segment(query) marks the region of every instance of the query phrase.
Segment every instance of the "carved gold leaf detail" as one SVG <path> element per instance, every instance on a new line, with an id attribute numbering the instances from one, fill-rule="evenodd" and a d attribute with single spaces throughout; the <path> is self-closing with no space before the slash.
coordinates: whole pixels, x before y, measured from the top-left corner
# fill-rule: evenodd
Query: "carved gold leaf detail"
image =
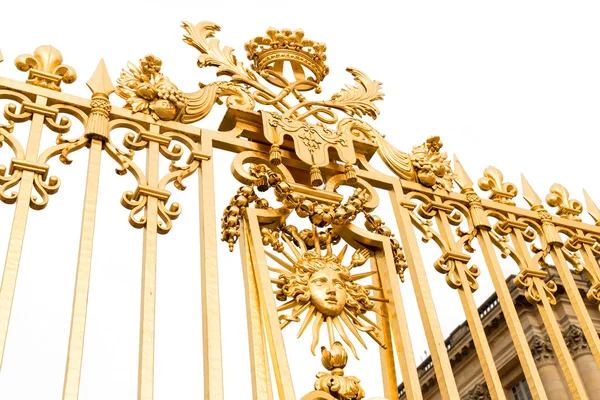
<path id="1" fill-rule="evenodd" d="M 184 36 L 184 42 L 199 50 L 201 54 L 198 59 L 198 67 L 213 66 L 218 68 L 217 76 L 226 75 L 235 78 L 256 80 L 255 76 L 243 63 L 239 62 L 233 52 L 233 48 L 226 46 L 221 49 L 219 40 L 214 38 L 214 33 L 221 30 L 220 26 L 212 22 L 206 21 L 194 25 L 188 22 L 184 21 L 181 26 L 188 32 Z"/>

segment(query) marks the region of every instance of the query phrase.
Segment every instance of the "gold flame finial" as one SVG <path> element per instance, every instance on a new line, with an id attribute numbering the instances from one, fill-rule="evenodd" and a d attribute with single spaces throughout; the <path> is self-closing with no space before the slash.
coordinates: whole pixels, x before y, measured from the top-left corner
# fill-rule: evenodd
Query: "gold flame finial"
<path id="1" fill-rule="evenodd" d="M 60 86 L 61 82 L 68 84 L 72 83 L 76 80 L 77 76 L 75 71 L 72 67 L 62 64 L 63 58 L 59 50 L 49 45 L 40 46 L 34 50 L 33 55 L 27 54 L 22 54 L 15 59 L 15 66 L 20 70 L 25 72 L 29 70 L 29 76 L 26 83 L 46 88 L 57 91 L 61 91 Z"/>
<path id="2" fill-rule="evenodd" d="M 538 206 L 542 205 L 542 201 L 538 195 L 535 192 L 523 174 L 521 174 L 521 178 L 523 191 L 523 197 L 529 205 L 531 207 Z"/>
<path id="3" fill-rule="evenodd" d="M 600 210 L 596 205 L 589 195 L 585 189 L 583 191 L 587 209 L 588 210 L 588 214 L 592 217 L 596 225 L 600 226 Z"/>
<path id="4" fill-rule="evenodd" d="M 102 94 L 108 97 L 112 93 L 116 90 L 109 75 L 104 61 L 105 60 L 101 59 L 94 73 L 87 83 L 88 88 L 95 94 Z"/>
<path id="5" fill-rule="evenodd" d="M 459 160 L 455 154 L 454 159 L 454 180 L 458 185 L 462 189 L 471 189 L 473 186 L 473 182 L 467 174 Z"/>

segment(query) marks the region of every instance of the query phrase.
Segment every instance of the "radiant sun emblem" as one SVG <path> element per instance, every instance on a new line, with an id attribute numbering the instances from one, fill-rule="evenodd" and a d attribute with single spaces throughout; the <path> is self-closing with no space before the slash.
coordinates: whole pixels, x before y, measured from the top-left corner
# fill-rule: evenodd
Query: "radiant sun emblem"
<path id="1" fill-rule="evenodd" d="M 366 349 L 366 344 L 361 336 L 360 332 L 366 333 L 380 345 L 385 346 L 380 339 L 379 326 L 364 314 L 370 311 L 375 311 L 376 301 L 385 302 L 387 299 L 371 296 L 373 290 L 382 291 L 376 286 L 359 284 L 357 281 L 375 274 L 375 271 L 351 274 L 352 269 L 364 265 L 371 255 L 367 248 L 356 249 L 348 266 L 342 264 L 348 246 L 346 244 L 338 255 L 333 254 L 332 245 L 332 234 L 328 232 L 317 232 L 315 227 L 311 233 L 303 231 L 301 236 L 294 228 L 281 235 L 291 250 L 293 256 L 282 248 L 277 249 L 287 258 L 288 262 L 267 251 L 267 255 L 285 269 L 269 268 L 280 275 L 271 281 L 277 286 L 274 291 L 277 299 L 283 303 L 278 309 L 282 330 L 292 322 L 301 322 L 298 334 L 300 338 L 312 321 L 312 332 L 313 338 L 311 348 L 313 355 L 319 341 L 321 328 L 325 322 L 331 346 L 336 340 L 338 334 L 352 351 L 355 357 L 358 358 L 355 347 L 346 332 L 344 325 Z"/>

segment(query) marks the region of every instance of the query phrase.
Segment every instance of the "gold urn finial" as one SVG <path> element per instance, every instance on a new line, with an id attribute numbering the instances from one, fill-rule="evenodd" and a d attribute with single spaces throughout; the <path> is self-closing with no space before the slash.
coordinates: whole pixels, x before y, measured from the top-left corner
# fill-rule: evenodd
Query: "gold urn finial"
<path id="1" fill-rule="evenodd" d="M 42 87 L 57 91 L 61 91 L 60 85 L 62 81 L 67 84 L 73 83 L 77 77 L 75 70 L 72 67 L 62 64 L 63 58 L 59 50 L 49 45 L 43 45 L 34 50 L 33 55 L 27 54 L 22 54 L 15 59 L 15 66 L 21 71 L 29 71 L 29 76 L 26 82 L 33 85 Z"/>
<path id="2" fill-rule="evenodd" d="M 301 91 L 312 90 L 316 85 L 308 83 L 300 83 L 308 80 L 317 83 L 321 82 L 330 70 L 325 63 L 326 57 L 325 53 L 326 49 L 326 44 L 306 39 L 302 30 L 293 31 L 289 29 L 278 30 L 272 27 L 267 30 L 266 36 L 258 36 L 246 43 L 245 47 L 249 61 L 253 61 L 253 69 L 260 73 L 262 77 L 274 85 L 280 87 L 287 87 L 290 83 L 283 76 L 285 62 L 289 62 L 298 85 L 294 88 Z M 306 71 L 311 72 L 313 76 L 307 77 Z"/>

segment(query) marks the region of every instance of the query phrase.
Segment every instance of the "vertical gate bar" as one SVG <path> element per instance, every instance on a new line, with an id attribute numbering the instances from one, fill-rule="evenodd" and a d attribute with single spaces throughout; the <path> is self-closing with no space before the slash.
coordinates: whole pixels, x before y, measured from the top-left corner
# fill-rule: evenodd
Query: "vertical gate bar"
<path id="1" fill-rule="evenodd" d="M 588 312 L 574 280 L 571 272 L 568 267 L 567 262 L 558 244 L 552 244 L 551 256 L 555 264 L 564 287 L 583 332 L 597 364 L 600 369 L 600 337 Z"/>
<path id="2" fill-rule="evenodd" d="M 94 232 L 99 183 L 102 142 L 97 139 L 92 139 L 90 148 L 82 223 L 74 295 L 67 359 L 63 393 L 63 400 L 74 400 L 78 399 L 82 362 L 87 310 Z"/>
<path id="3" fill-rule="evenodd" d="M 24 239 L 31 194 L 34 178 L 34 171 L 23 170 L 21 178 L 11 231 L 0 290 L 0 367 L 1 367 L 7 339 L 8 329 L 13 300 L 16 287 L 16 283 Z M 45 116 L 40 113 L 33 113 L 25 156 L 26 161 L 36 162 L 37 160 Z M 48 98 L 37 95 L 35 105 L 45 106 Z"/>
<path id="4" fill-rule="evenodd" d="M 198 172 L 198 179 L 200 210 L 199 214 L 201 265 L 201 293 L 202 315 L 204 374 L 204 399 L 209 400 L 223 400 L 223 377 L 220 310 L 217 246 L 217 234 L 215 200 L 215 184 L 212 139 L 207 135 L 202 138 L 202 152 L 210 156 L 208 160 L 202 160 Z"/>
<path id="5" fill-rule="evenodd" d="M 382 329 L 383 342 L 388 347 L 385 349 L 380 346 L 380 356 L 382 371 L 384 391 L 384 396 L 389 399 L 398 399 L 398 387 L 395 363 L 393 341 L 390 326 L 390 313 L 386 303 L 380 303 L 380 313 L 376 313 L 376 322 Z M 379 277 L 379 273 L 372 276 L 372 284 L 376 287 L 382 287 L 382 281 Z M 378 269 L 376 260 L 371 258 L 371 270 L 376 271 Z"/>
<path id="6" fill-rule="evenodd" d="M 246 295 L 246 305 L 249 349 L 253 396 L 253 400 L 273 400 L 272 388 L 266 343 L 264 335 L 264 329 L 257 285 L 253 271 L 251 253 L 249 247 L 248 229 L 243 223 L 240 229 L 240 248 L 242 259 L 242 266 Z"/>
<path id="7" fill-rule="evenodd" d="M 563 373 L 571 394 L 575 400 L 584 399 L 588 398 L 582 382 L 565 342 L 551 305 L 545 291 L 544 284 L 540 278 L 534 277 L 533 282 L 535 289 L 539 295 L 541 303 L 536 303 L 539 311 Z M 527 245 L 520 231 L 512 228 L 511 233 L 512 240 L 518 253 L 520 254 L 527 264 L 524 268 L 537 269 L 537 265 L 531 265 L 532 261 Z M 508 216 L 510 221 L 517 221 L 515 215 L 509 212 Z"/>
<path id="8" fill-rule="evenodd" d="M 101 60 L 94 74 L 87 84 L 92 91 L 92 109 L 85 128 L 85 135 L 90 139 L 90 146 L 84 202 L 74 294 L 68 350 L 63 391 L 63 400 L 77 400 L 79 392 L 87 311 L 95 223 L 98 194 L 103 140 L 107 139 L 109 134 L 108 130 L 110 103 L 108 96 L 115 91 L 103 60 Z"/>
<path id="9" fill-rule="evenodd" d="M 489 232 L 484 229 L 480 229 L 477 235 L 478 241 L 491 277 L 502 311 L 526 380 L 530 389 L 533 399 L 545 400 L 547 397 L 524 331 L 504 277 L 491 240 Z"/>
<path id="10" fill-rule="evenodd" d="M 264 251 L 258 251 L 263 248 L 262 239 L 256 213 L 257 209 L 247 208 L 244 223 L 248 230 L 249 247 L 252 255 L 252 264 L 256 281 L 259 289 L 259 296 L 268 339 L 268 343 L 280 400 L 293 400 L 296 398 L 294 392 L 292 380 L 284 342 L 276 310 L 276 306 Z"/>
<path id="11" fill-rule="evenodd" d="M 419 400 L 423 398 L 412 346 L 399 283 L 395 268 L 395 264 L 391 252 L 391 247 L 387 245 L 377 254 L 376 259 L 379 272 L 382 273 L 382 283 L 387 296 L 391 301 L 388 308 L 391 322 L 392 332 L 404 384 L 405 384 L 407 399 L 411 399 Z"/>
<path id="12" fill-rule="evenodd" d="M 158 198 L 154 196 L 148 196 L 145 213 L 146 223 L 144 228 L 143 243 L 142 276 L 141 303 L 139 350 L 138 381 L 138 400 L 153 400 L 154 378 L 155 301 L 156 289 L 157 245 Z M 146 166 L 147 184 L 151 187 L 157 187 L 159 182 L 159 143 L 153 140 L 149 140 L 147 154 Z M 151 124 L 150 133 L 158 134 L 160 130 L 159 125 Z"/>
<path id="13" fill-rule="evenodd" d="M 399 230 L 403 246 L 407 249 L 406 253 L 410 275 L 423 324 L 426 337 L 429 348 L 440 393 L 443 400 L 454 400 L 460 398 L 449 359 L 447 350 L 433 301 L 431 290 L 428 283 L 416 236 L 414 232 L 409 213 L 401 204 L 405 198 L 399 181 L 395 181 L 392 189 L 389 193 L 395 217 Z"/>
<path id="14" fill-rule="evenodd" d="M 460 285 L 457 289 L 476 351 L 490 395 L 493 400 L 501 399 L 505 399 L 504 391 L 481 320 L 465 270 L 468 266 L 460 261 L 456 260 L 456 269 L 459 275 Z M 452 232 L 446 213 L 440 210 L 435 216 L 441 237 L 453 252 L 461 254 L 463 250 L 459 248 Z M 434 198 L 436 202 L 441 202 L 440 197 L 436 195 Z"/>
<path id="15" fill-rule="evenodd" d="M 473 189 L 473 183 L 455 155 L 454 160 L 455 180 L 468 201 L 472 224 L 486 264 L 492 280 L 497 297 L 526 380 L 530 389 L 533 399 L 547 400 L 547 396 L 521 323 L 496 254 L 490 235 L 491 226 L 482 205 L 480 197 Z"/>

